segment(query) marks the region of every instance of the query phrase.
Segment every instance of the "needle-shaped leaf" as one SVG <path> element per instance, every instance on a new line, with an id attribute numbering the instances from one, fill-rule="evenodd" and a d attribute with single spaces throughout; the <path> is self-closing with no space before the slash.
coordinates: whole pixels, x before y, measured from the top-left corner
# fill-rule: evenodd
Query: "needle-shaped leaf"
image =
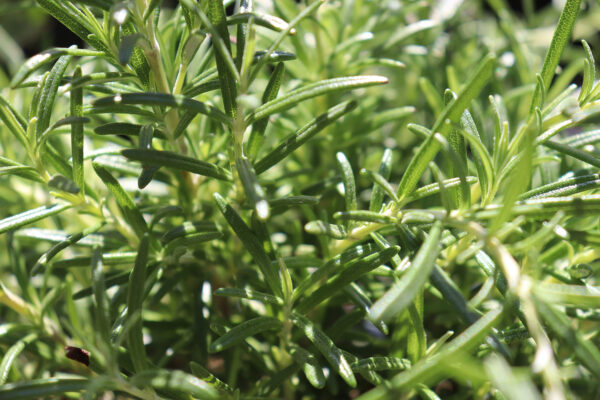
<path id="1" fill-rule="evenodd" d="M 398 222 L 396 218 L 391 216 L 372 211 L 354 210 L 356 211 L 338 212 L 334 213 L 334 218 L 338 220 L 347 221 L 352 221 L 369 222 L 381 224 L 392 224 Z"/>
<path id="2" fill-rule="evenodd" d="M 283 325 L 282 322 L 275 318 L 262 316 L 248 320 L 236 326 L 220 337 L 212 343 L 209 348 L 209 352 L 220 352 L 241 342 L 249 337 L 268 330 L 277 330 L 281 329 Z"/>
<path id="3" fill-rule="evenodd" d="M 553 35 L 552 40 L 545 57 L 542 69 L 541 76 L 545 86 L 544 89 L 548 91 L 564 49 L 569 41 L 581 4 L 581 0 L 567 0 L 562 11 L 556 28 Z M 534 97 L 532 104 L 537 103 Z"/>
<path id="4" fill-rule="evenodd" d="M 582 44 L 584 48 L 585 52 L 586 58 L 584 62 L 584 74 L 583 81 L 578 99 L 580 105 L 583 105 L 588 98 L 595 80 L 595 62 L 591 48 L 585 40 L 582 40 Z"/>
<path id="5" fill-rule="evenodd" d="M 336 157 L 341 174 L 344 187 L 344 196 L 346 207 L 346 211 L 353 211 L 357 209 L 357 202 L 356 185 L 352 168 L 348 160 L 344 154 L 340 152 L 336 153 Z"/>
<path id="6" fill-rule="evenodd" d="M 273 100 L 277 97 L 283 78 L 285 68 L 283 63 L 279 63 L 272 72 L 267 85 L 263 93 L 262 100 L 263 104 Z M 253 156 L 257 154 L 262 143 L 262 139 L 265 133 L 268 123 L 268 118 L 265 118 L 258 120 L 252 125 L 252 130 L 249 137 L 247 147 L 247 153 Z"/>
<path id="7" fill-rule="evenodd" d="M 567 343 L 572 349 L 576 358 L 579 359 L 582 363 L 597 379 L 600 378 L 600 351 L 591 341 L 584 338 L 581 332 L 573 328 L 569 320 L 565 314 L 554 306 L 549 304 L 543 299 L 534 296 L 534 303 L 541 317 L 555 334 L 563 341 Z"/>
<path id="8" fill-rule="evenodd" d="M 15 74 L 11 81 L 11 87 L 17 87 L 22 84 L 28 76 L 42 66 L 53 61 L 57 58 L 64 55 L 80 56 L 103 57 L 105 53 L 89 49 L 80 49 L 71 47 L 69 48 L 53 48 L 45 50 L 28 59 Z"/>
<path id="9" fill-rule="evenodd" d="M 99 39 L 101 36 L 96 28 L 99 25 L 94 21 L 89 20 L 94 17 L 91 13 L 86 14 L 70 3 L 54 0 L 36 0 L 39 5 L 60 22 L 84 41 L 90 44 L 98 50 L 102 51 L 107 54 L 111 53 L 105 42 Z"/>
<path id="10" fill-rule="evenodd" d="M 473 99 L 477 97 L 489 79 L 492 77 L 496 62 L 496 58 L 492 55 L 488 55 L 481 62 L 475 72 L 458 95 L 456 99 L 447 106 L 438 118 L 431 131 L 435 133 L 439 133 L 443 136 L 447 135 L 453 126 L 459 122 L 462 115 Z M 434 135 L 430 135 L 420 147 L 411 160 L 403 176 L 398 188 L 398 198 L 402 200 L 410 195 L 429 163 L 433 159 L 443 145 L 435 139 Z"/>
<path id="11" fill-rule="evenodd" d="M 308 222 L 305 226 L 305 231 L 311 234 L 318 235 L 325 235 L 335 239 L 341 240 L 347 238 L 348 234 L 347 229 L 343 225 L 331 224 L 325 222 L 320 220 Z"/>
<path id="12" fill-rule="evenodd" d="M 326 279 L 338 273 L 349 263 L 357 260 L 375 252 L 375 246 L 369 244 L 367 245 L 359 245 L 348 249 L 337 255 L 321 266 L 317 270 L 302 281 L 294 291 L 293 298 L 297 299 L 309 289 L 314 286 L 323 279 Z"/>
<path id="13" fill-rule="evenodd" d="M 118 54 L 119 62 L 124 65 L 128 63 L 136 45 L 141 41 L 148 40 L 141 34 L 137 33 L 135 34 L 125 35 L 122 39 L 119 45 Z"/>
<path id="14" fill-rule="evenodd" d="M 51 177 L 48 183 L 49 188 L 65 192 L 74 194 L 78 194 L 81 190 L 79 186 L 77 185 L 71 180 L 62 175 L 58 174 Z"/>
<path id="15" fill-rule="evenodd" d="M 11 346 L 6 352 L 3 357 L 0 363 L 0 388 L 5 384 L 8 377 L 8 375 L 13 364 L 16 359 L 29 343 L 30 343 L 38 338 L 38 333 L 30 333 Z M 0 391 L 1 394 L 1 388 Z"/>
<path id="16" fill-rule="evenodd" d="M 0 234 L 10 230 L 19 228 L 50 216 L 55 215 L 71 207 L 69 204 L 58 204 L 51 206 L 44 206 L 34 209 L 0 220 Z"/>
<path id="17" fill-rule="evenodd" d="M 60 82 L 73 56 L 66 55 L 59 58 L 53 67 L 43 85 L 40 95 L 37 108 L 36 138 L 40 138 L 42 134 L 50 125 L 50 120 L 51 114 L 54 108 L 54 103 Z"/>
<path id="18" fill-rule="evenodd" d="M 293 31 L 297 24 L 305 18 L 314 12 L 323 4 L 325 0 L 317 0 L 311 4 L 302 11 L 292 20 L 286 26 L 278 35 L 267 50 L 263 59 L 259 60 L 250 77 L 250 82 L 252 82 L 270 57 L 270 56 L 279 46 L 284 39 L 289 35 L 294 35 Z"/>
<path id="19" fill-rule="evenodd" d="M 532 288 L 535 295 L 540 298 L 550 303 L 565 305 L 581 308 L 600 308 L 600 287 L 596 286 L 567 285 L 563 284 L 547 283 L 543 283 Z"/>
<path id="20" fill-rule="evenodd" d="M 165 246 L 164 249 L 165 254 L 171 254 L 177 252 L 179 248 L 184 251 L 194 249 L 200 247 L 202 243 L 216 239 L 220 238 L 224 235 L 218 231 L 210 231 L 208 232 L 203 232 L 191 234 L 177 238 L 168 242 Z"/>
<path id="21" fill-rule="evenodd" d="M 101 125 L 94 128 L 94 133 L 101 135 L 117 135 L 138 136 L 143 126 L 135 124 L 127 123 L 110 123 Z M 154 136 L 162 139 L 166 139 L 166 135 L 162 130 L 154 129 Z"/>
<path id="22" fill-rule="evenodd" d="M 36 379 L 20 382 L 7 384 L 0 386 L 0 398 L 7 400 L 12 400 L 49 398 L 69 393 L 78 392 L 82 392 L 89 383 L 88 379 L 82 378 L 68 378 L 54 378 Z"/>
<path id="23" fill-rule="evenodd" d="M 340 349 L 336 347 L 332 340 L 320 329 L 313 324 L 308 318 L 293 311 L 291 318 L 293 322 L 315 346 L 321 353 L 332 367 L 350 387 L 356 387 L 356 379 L 348 362 Z"/>
<path id="24" fill-rule="evenodd" d="M 531 190 L 520 196 L 522 200 L 528 199 L 552 197 L 561 197 L 568 196 L 585 191 L 596 189 L 600 186 L 600 174 L 591 174 L 565 179 L 560 179 L 556 182 L 550 183 Z"/>
<path id="25" fill-rule="evenodd" d="M 244 12 L 240 13 L 237 13 L 227 18 L 227 23 L 230 25 L 235 25 L 247 23 L 252 18 L 254 24 L 265 27 L 277 32 L 280 32 L 287 29 L 288 25 L 285 21 L 278 17 L 271 15 L 258 12 Z M 295 30 L 293 28 L 290 32 L 291 35 L 295 34 Z"/>
<path id="26" fill-rule="evenodd" d="M 383 202 L 384 195 L 386 192 L 386 188 L 376 182 L 373 187 L 370 201 L 369 210 L 376 212 L 380 210 Z M 378 175 L 382 177 L 386 182 L 390 175 L 391 171 L 392 157 L 392 153 L 391 149 L 385 149 L 383 153 L 378 172 Z M 391 199 L 395 199 L 395 192 L 394 194 Z"/>
<path id="27" fill-rule="evenodd" d="M 357 372 L 364 371 L 372 371 L 395 370 L 403 370 L 408 369 L 412 366 L 410 360 L 396 357 L 368 357 L 370 358 L 361 359 L 351 364 L 352 369 Z"/>
<path id="28" fill-rule="evenodd" d="M 373 321 L 389 321 L 393 316 L 397 315 L 410 305 L 419 291 L 427 281 L 436 261 L 440 249 L 441 227 L 441 223 L 437 222 L 430 231 L 427 238 L 419 250 L 407 272 L 403 275 L 401 279 L 392 286 L 372 307 L 370 313 L 370 319 Z"/>
<path id="29" fill-rule="evenodd" d="M 219 232 L 219 227 L 213 222 L 206 221 L 192 222 L 187 221 L 182 225 L 176 227 L 170 230 L 163 234 L 161 238 L 161 243 L 166 244 L 178 238 L 198 233 L 211 232 Z"/>
<path id="30" fill-rule="evenodd" d="M 146 370 L 137 374 L 131 378 L 131 383 L 136 386 L 143 387 L 149 386 L 159 390 L 171 390 L 177 392 L 184 393 L 195 398 L 200 399 L 217 400 L 222 398 L 222 394 L 217 391 L 213 386 L 194 376 L 179 370 L 151 369 L 153 370 Z"/>
<path id="31" fill-rule="evenodd" d="M 173 95 L 162 93 L 124 93 L 118 95 L 101 98 L 97 100 L 93 103 L 94 107 L 100 108 L 104 107 L 124 105 L 143 105 L 160 106 L 180 108 L 196 112 L 210 117 L 218 121 L 226 124 L 230 122 L 230 118 L 214 107 L 181 95 Z"/>
<path id="32" fill-rule="evenodd" d="M 566 144 L 560 143 L 553 141 L 549 140 L 544 142 L 544 146 L 557 151 L 565 155 L 567 155 L 594 166 L 600 168 L 600 158 L 594 154 L 581 149 L 572 147 Z"/>
<path id="33" fill-rule="evenodd" d="M 108 344 L 110 335 L 110 328 L 108 310 L 108 301 L 106 291 L 101 253 L 99 247 L 95 247 L 93 251 L 91 266 L 92 284 L 92 290 L 94 295 L 94 299 L 96 322 L 96 326 L 101 338 Z"/>
<path id="34" fill-rule="evenodd" d="M 247 200 L 255 211 L 259 220 L 264 221 L 268 219 L 270 214 L 269 205 L 266 199 L 266 195 L 258 180 L 255 172 L 249 160 L 244 156 L 236 158 L 236 166 L 240 180 L 242 184 Z"/>
<path id="35" fill-rule="evenodd" d="M 269 288 L 278 296 L 282 296 L 282 291 L 279 277 L 277 273 L 277 269 L 272 266 L 270 260 L 263 247 L 261 242 L 254 232 L 250 229 L 235 210 L 216 192 L 214 197 L 220 211 L 238 237 L 243 243 L 246 248 L 251 254 L 264 275 Z"/>
<path id="36" fill-rule="evenodd" d="M 268 294 L 256 291 L 250 289 L 230 288 L 218 288 L 214 293 L 214 295 L 219 296 L 233 297 L 244 298 L 257 301 L 268 304 L 283 305 L 283 301 L 281 298 Z"/>
<path id="37" fill-rule="evenodd" d="M 315 356 L 308 351 L 300 347 L 294 346 L 290 352 L 295 361 L 302 366 L 304 374 L 309 382 L 316 388 L 322 389 L 326 383 L 326 379 L 323 370 Z"/>
<path id="38" fill-rule="evenodd" d="M 28 142 L 26 130 L 27 130 L 27 124 L 24 118 L 0 95 L 0 119 L 7 126 L 9 130 L 14 136 L 24 147 L 28 147 Z"/>
<path id="39" fill-rule="evenodd" d="M 325 300 L 337 294 L 347 285 L 376 268 L 388 262 L 391 258 L 397 254 L 400 249 L 398 246 L 393 246 L 364 257 L 348 265 L 336 276 L 307 297 L 297 305 L 296 310 L 302 313 L 306 313 Z"/>
<path id="40" fill-rule="evenodd" d="M 73 180 L 76 186 L 82 189 L 84 188 L 84 177 L 83 154 L 84 126 L 82 121 L 71 123 L 71 151 L 73 163 Z M 71 90 L 70 101 L 70 105 L 71 117 L 79 118 L 83 117 L 83 88 L 74 88 Z M 82 73 L 81 68 L 77 66 L 73 74 L 73 80 L 81 79 Z"/>
<path id="41" fill-rule="evenodd" d="M 393 377 L 388 384 L 380 386 L 370 391 L 359 397 L 360 400 L 381 400 L 389 398 L 392 392 L 398 390 L 405 390 L 419 383 L 429 383 L 440 376 L 444 376 L 444 362 L 452 363 L 457 354 L 461 354 L 469 351 L 479 344 L 480 344 L 490 329 L 498 323 L 502 314 L 502 308 L 498 308 L 490 311 L 479 319 L 462 333 L 450 342 L 445 345 L 436 353 L 421 360 L 411 368 Z"/>
<path id="42" fill-rule="evenodd" d="M 234 391 L 229 385 L 222 381 L 201 365 L 195 362 L 191 361 L 190 364 L 190 368 L 193 374 L 204 381 L 214 386 L 218 390 L 230 393 L 233 393 Z"/>
<path id="43" fill-rule="evenodd" d="M 335 93 L 360 88 L 388 83 L 388 79 L 382 76 L 354 76 L 352 77 L 347 77 L 330 79 L 321 81 L 303 86 L 264 104 L 255 109 L 246 119 L 247 125 L 273 114 L 282 112 L 296 105 L 305 100 L 322 95 Z"/>
<path id="44" fill-rule="evenodd" d="M 203 161 L 190 157 L 167 151 L 131 149 L 121 150 L 121 154 L 128 159 L 141 162 L 146 165 L 151 165 L 159 167 L 166 167 L 178 169 L 196 174 L 207 176 L 217 179 L 227 181 L 231 181 L 231 174 L 225 169 L 214 164 Z"/>
<path id="45" fill-rule="evenodd" d="M 96 173 L 108 188 L 114 197 L 125 218 L 140 239 L 148 230 L 146 223 L 140 211 L 128 193 L 124 190 L 116 179 L 111 175 L 107 169 L 94 161 L 93 166 Z"/>
<path id="46" fill-rule="evenodd" d="M 149 241 L 148 234 L 145 234 L 140 242 L 133 269 L 130 275 L 127 296 L 127 317 L 129 321 L 133 321 L 127 332 L 127 343 L 132 362 L 136 372 L 140 372 L 147 368 L 146 354 L 144 346 L 142 328 L 142 314 L 146 276 L 146 268 L 148 260 L 149 246 Z"/>
<path id="47" fill-rule="evenodd" d="M 261 159 L 255 163 L 254 168 L 257 174 L 260 174 L 278 163 L 292 152 L 301 146 L 318 133 L 335 121 L 356 108 L 358 102 L 352 101 L 337 105 L 329 109 L 326 113 L 322 114 L 304 126 L 284 140 L 283 142 Z"/>

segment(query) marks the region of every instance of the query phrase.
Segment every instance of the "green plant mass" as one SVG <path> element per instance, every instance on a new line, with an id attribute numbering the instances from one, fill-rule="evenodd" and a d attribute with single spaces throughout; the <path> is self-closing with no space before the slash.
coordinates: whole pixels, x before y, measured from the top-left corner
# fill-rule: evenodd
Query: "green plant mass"
<path id="1" fill-rule="evenodd" d="M 600 87 L 594 62 L 600 48 L 600 3 L 594 0 L 535 1 L 475 0 L 0 0 L 0 399 L 349 399 L 372 400 L 401 399 L 600 399 Z"/>

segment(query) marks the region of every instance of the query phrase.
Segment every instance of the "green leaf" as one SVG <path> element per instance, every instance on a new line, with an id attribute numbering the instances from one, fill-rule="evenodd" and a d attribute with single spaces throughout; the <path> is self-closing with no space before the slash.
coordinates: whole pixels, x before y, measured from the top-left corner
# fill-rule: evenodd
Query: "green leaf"
<path id="1" fill-rule="evenodd" d="M 340 212 L 336 212 L 333 217 L 338 220 L 343 220 L 378 223 L 379 224 L 392 224 L 398 222 L 396 218 L 391 216 L 371 211 L 355 210 L 357 211 Z"/>
<path id="2" fill-rule="evenodd" d="M 79 233 L 70 235 L 59 241 L 41 256 L 39 258 L 32 268 L 30 274 L 32 277 L 36 274 L 50 262 L 58 253 L 74 244 L 86 239 L 89 239 L 89 236 L 100 229 L 105 224 L 100 223 L 90 227 Z M 102 237 L 99 237 L 99 241 L 89 240 L 89 245 L 102 245 L 103 243 Z M 85 266 L 90 265 L 91 261 L 91 258 L 86 258 Z"/>
<path id="3" fill-rule="evenodd" d="M 374 253 L 376 247 L 371 244 L 366 245 L 360 245 L 352 247 L 337 255 L 321 266 L 317 270 L 302 281 L 294 291 L 293 295 L 293 299 L 296 300 L 309 289 L 314 286 L 320 281 L 338 273 L 349 263 L 365 257 Z"/>
<path id="4" fill-rule="evenodd" d="M 163 244 L 167 244 L 173 240 L 182 237 L 198 233 L 211 232 L 219 232 L 219 228 L 214 222 L 206 221 L 195 222 L 185 221 L 184 224 L 176 227 L 163 234 L 161 241 Z"/>
<path id="5" fill-rule="evenodd" d="M 336 276 L 318 289 L 299 303 L 295 309 L 299 312 L 306 313 L 325 300 L 335 295 L 347 285 L 376 268 L 388 262 L 391 258 L 397 254 L 400 249 L 398 246 L 393 246 L 363 257 L 348 265 Z"/>
<path id="6" fill-rule="evenodd" d="M 419 291 L 427 281 L 432 270 L 440 250 L 441 228 L 441 223 L 435 223 L 425 241 L 419 250 L 407 272 L 403 275 L 401 279 L 376 302 L 371 309 L 369 317 L 372 321 L 388 321 L 393 317 L 401 312 L 410 305 Z"/>
<path id="7" fill-rule="evenodd" d="M 12 400 L 51 398 L 51 396 L 60 395 L 72 392 L 82 392 L 88 385 L 88 379 L 82 378 L 48 378 L 44 379 L 35 379 L 17 383 L 7 384 L 0 386 L 0 398 L 7 400 Z"/>
<path id="8" fill-rule="evenodd" d="M 450 131 L 453 125 L 457 124 L 465 111 L 473 99 L 477 97 L 489 79 L 492 77 L 496 62 L 495 55 L 487 55 L 481 62 L 476 71 L 465 85 L 455 100 L 449 104 L 438 118 L 431 131 L 446 136 Z M 420 147 L 411 160 L 405 172 L 399 185 L 397 194 L 399 199 L 402 200 L 409 196 L 417 184 L 422 174 L 441 148 L 441 144 L 434 138 L 434 135 L 430 135 Z"/>
<path id="9" fill-rule="evenodd" d="M 326 113 L 320 115 L 291 135 L 259 161 L 255 163 L 254 168 L 258 175 L 275 165 L 305 143 L 315 135 L 344 115 L 356 108 L 358 102 L 352 101 L 343 103 L 329 109 Z"/>
<path id="10" fill-rule="evenodd" d="M 84 188 L 84 175 L 83 156 L 84 126 L 82 122 L 74 122 L 71 126 L 71 148 L 73 163 L 73 178 L 75 185 L 79 188 Z M 83 89 L 79 88 L 72 88 L 70 96 L 70 106 L 71 116 L 77 118 L 83 117 Z M 73 74 L 73 80 L 75 81 L 83 75 L 81 69 L 78 65 Z"/>
<path id="11" fill-rule="evenodd" d="M 249 160 L 244 156 L 236 157 L 236 166 L 240 180 L 244 189 L 247 200 L 255 211 L 257 216 L 260 221 L 264 221 L 268 219 L 270 215 L 269 205 L 265 197 L 266 197 L 265 193 L 259 182 L 255 172 Z"/>
<path id="12" fill-rule="evenodd" d="M 576 148 L 572 147 L 568 145 L 549 140 L 543 143 L 543 145 L 549 148 L 557 151 L 561 153 L 572 157 L 589 164 L 594 166 L 600 168 L 600 158 L 592 153 Z"/>
<path id="13" fill-rule="evenodd" d="M 253 71 L 249 80 L 251 82 L 255 79 L 257 75 L 270 57 L 270 56 L 279 46 L 286 37 L 292 33 L 296 25 L 306 17 L 316 11 L 326 0 L 318 0 L 315 1 L 298 14 L 278 35 L 267 50 L 264 57 L 259 61 Z"/>
<path id="14" fill-rule="evenodd" d="M 267 85 L 263 93 L 262 102 L 264 104 L 275 99 L 279 91 L 283 78 L 285 68 L 283 63 L 279 63 L 272 72 Z M 247 151 L 249 155 L 253 156 L 257 155 L 262 143 L 262 139 L 265 133 L 268 123 L 268 118 L 264 118 L 256 121 L 252 126 L 252 130 L 249 137 L 247 147 Z"/>
<path id="15" fill-rule="evenodd" d="M 255 234 L 246 224 L 235 210 L 216 192 L 214 197 L 219 209 L 231 227 L 238 237 L 243 243 L 246 248 L 251 254 L 261 270 L 271 291 L 278 296 L 282 296 L 282 291 L 279 277 L 276 269 L 271 264 L 271 262 L 263 247 L 261 242 Z"/>
<path id="16" fill-rule="evenodd" d="M 129 321 L 135 321 L 129 329 L 127 333 L 127 338 L 128 348 L 135 371 L 139 373 L 147 368 L 146 355 L 143 339 L 142 326 L 142 315 L 146 276 L 146 268 L 148 260 L 149 244 L 148 234 L 145 234 L 140 242 L 137 255 L 134 266 L 129 278 L 129 284 L 127 294 L 127 317 Z"/>
<path id="17" fill-rule="evenodd" d="M 361 359 L 351 364 L 352 369 L 356 372 L 365 371 L 372 371 L 395 370 L 403 370 L 408 369 L 412 366 L 410 360 L 396 357 L 368 357 L 370 358 Z"/>
<path id="18" fill-rule="evenodd" d="M 349 162 L 344 154 L 339 151 L 336 155 L 337 162 L 342 176 L 342 180 L 344 187 L 344 196 L 346 207 L 346 211 L 355 211 L 357 208 L 357 204 L 356 185 L 352 168 Z"/>
<path id="19" fill-rule="evenodd" d="M 54 108 L 54 103 L 60 82 L 73 56 L 68 55 L 60 57 L 53 67 L 41 90 L 37 110 L 36 138 L 40 138 L 42 134 L 50 125 L 50 120 L 52 112 Z"/>
<path id="20" fill-rule="evenodd" d="M 57 204 L 52 206 L 43 206 L 0 220 L 0 233 L 19 228 L 21 227 L 59 213 L 73 206 L 66 204 Z"/>
<path id="21" fill-rule="evenodd" d="M 213 353 L 222 351 L 235 345 L 243 341 L 249 337 L 268 330 L 279 330 L 284 326 L 277 318 L 261 316 L 263 317 L 257 317 L 239 324 L 220 337 L 212 343 L 209 348 L 209 351 Z"/>
<path id="22" fill-rule="evenodd" d="M 562 197 L 567 196 L 585 191 L 596 189 L 600 186 L 600 174 L 591 174 L 565 179 L 560 179 L 556 182 L 550 183 L 531 190 L 525 193 L 520 197 L 522 200 L 538 198 L 557 197 Z"/>
<path id="23" fill-rule="evenodd" d="M 89 25 L 88 16 L 79 10 L 70 3 L 54 0 L 36 0 L 39 5 L 66 27 L 84 41 L 90 44 L 98 50 L 102 51 L 107 54 L 111 54 L 105 43 L 98 39 L 97 32 L 91 32 Z"/>
<path id="24" fill-rule="evenodd" d="M 303 86 L 264 104 L 255 109 L 246 119 L 246 123 L 249 124 L 273 114 L 281 112 L 293 107 L 305 100 L 322 95 L 330 94 L 360 88 L 388 83 L 388 78 L 381 76 L 354 76 L 352 77 L 347 77 L 330 79 L 321 81 Z"/>
<path id="25" fill-rule="evenodd" d="M 373 186 L 369 208 L 370 211 L 377 212 L 380 210 L 383 202 L 385 192 L 394 193 L 391 197 L 392 199 L 396 198 L 393 190 L 386 191 L 386 187 L 378 183 Z M 385 149 L 383 153 L 378 172 L 378 175 L 383 178 L 386 183 L 389 178 L 391 172 L 392 158 L 392 153 L 391 149 Z M 363 170 L 365 169 L 361 170 L 361 175 Z"/>
<path id="26" fill-rule="evenodd" d="M 315 346 L 321 353 L 332 367 L 350 387 L 356 387 L 357 384 L 356 379 L 348 362 L 340 349 L 336 347 L 332 340 L 320 329 L 313 324 L 308 318 L 293 311 L 291 318 L 293 322 Z"/>
<path id="27" fill-rule="evenodd" d="M 166 151 L 131 149 L 126 149 L 121 151 L 122 155 L 130 160 L 139 161 L 146 165 L 150 165 L 160 167 L 168 167 L 190 172 L 196 174 L 202 175 L 225 181 L 231 181 L 231 174 L 226 170 L 214 164 L 203 161 L 190 157 Z"/>
<path id="28" fill-rule="evenodd" d="M 366 393 L 358 398 L 360 400 L 381 400 L 388 399 L 392 392 L 402 390 L 406 390 L 420 383 L 429 384 L 439 377 L 445 374 L 444 362 L 452 363 L 455 362 L 455 357 L 460 354 L 464 354 L 472 349 L 480 343 L 494 325 L 498 323 L 502 314 L 502 308 L 498 308 L 490 311 L 483 316 L 453 340 L 442 347 L 438 352 L 431 356 L 425 358 L 420 361 L 411 368 L 395 376 L 385 385 L 380 386 Z"/>
<path id="29" fill-rule="evenodd" d="M 0 364 L 0 395 L 2 392 L 2 385 L 5 385 L 8 375 L 13 364 L 16 359 L 29 343 L 30 343 L 38 338 L 38 333 L 30 333 L 10 347 L 5 353 Z"/>
<path id="30" fill-rule="evenodd" d="M 221 83 L 221 89 L 224 106 L 227 115 L 234 118 L 237 111 L 236 101 L 237 95 L 237 86 L 236 82 L 240 82 L 240 76 L 232 57 L 229 35 L 225 11 L 222 1 L 218 0 L 208 0 L 208 18 L 197 4 L 189 2 L 189 7 L 195 9 L 202 22 L 208 28 L 212 35 L 212 40 L 215 47 L 215 57 L 219 79 Z"/>
<path id="31" fill-rule="evenodd" d="M 595 62 L 591 48 L 585 40 L 581 41 L 585 51 L 586 58 L 584 61 L 584 72 L 583 81 L 578 99 L 580 105 L 583 105 L 586 101 L 592 89 L 595 79 L 596 72 L 595 69 Z"/>
<path id="32" fill-rule="evenodd" d="M 119 44 L 118 55 L 119 62 L 124 65 L 128 63 L 131 56 L 136 45 L 141 41 L 148 41 L 142 34 L 137 33 L 135 34 L 131 34 L 123 36 L 120 44 Z"/>
<path id="33" fill-rule="evenodd" d="M 104 53 L 98 51 L 87 49 L 80 49 L 73 47 L 68 48 L 53 48 L 45 50 L 28 59 L 18 70 L 12 79 L 10 85 L 14 88 L 20 86 L 25 80 L 29 76 L 35 71 L 44 65 L 51 62 L 57 58 L 64 55 L 79 56 L 87 56 L 100 58 L 104 57 Z"/>
<path id="34" fill-rule="evenodd" d="M 142 387 L 149 386 L 159 390 L 170 390 L 185 393 L 201 400 L 207 399 L 209 400 L 213 399 L 217 400 L 222 398 L 220 393 L 210 385 L 194 376 L 179 370 L 146 370 L 137 374 L 131 378 L 131 383 L 137 386 Z"/>
<path id="35" fill-rule="evenodd" d="M 320 220 L 316 220 L 307 223 L 304 228 L 306 232 L 311 234 L 318 235 L 325 235 L 330 237 L 334 239 L 340 240 L 344 239 L 348 237 L 348 233 L 346 228 L 342 225 L 330 224 Z"/>
<path id="36" fill-rule="evenodd" d="M 193 374 L 204 381 L 212 385 L 217 389 L 224 392 L 233 393 L 234 391 L 231 387 L 219 379 L 201 365 L 195 362 L 191 361 L 190 364 L 190 368 Z"/>
<path id="37" fill-rule="evenodd" d="M 590 286 L 570 285 L 551 283 L 541 283 L 532 288 L 534 294 L 541 299 L 549 303 L 570 306 L 580 308 L 600 308 L 600 287 L 596 286 Z"/>
<path id="38" fill-rule="evenodd" d="M 94 295 L 94 299 L 96 323 L 96 328 L 99 332 L 102 339 L 108 344 L 110 335 L 110 325 L 108 312 L 109 308 L 104 277 L 102 259 L 100 249 L 99 247 L 95 247 L 93 252 L 91 265 L 92 289 Z"/>
<path id="39" fill-rule="evenodd" d="M 109 173 L 107 169 L 96 162 L 92 164 L 96 173 L 110 191 L 114 197 L 125 218 L 139 238 L 143 237 L 148 230 L 146 223 L 141 213 L 128 193 L 124 191 L 124 190 L 116 179 Z"/>
<path id="40" fill-rule="evenodd" d="M 302 366 L 305 376 L 312 386 L 319 389 L 325 387 L 326 379 L 322 369 L 316 357 L 308 351 L 295 345 L 290 351 L 291 355 L 298 364 Z"/>
<path id="41" fill-rule="evenodd" d="M 8 128 L 9 130 L 20 143 L 26 148 L 28 148 L 27 129 L 27 124 L 24 118 L 0 95 L 0 118 Z"/>
<path id="42" fill-rule="evenodd" d="M 281 298 L 268 294 L 256 291 L 250 289 L 230 288 L 218 288 L 214 293 L 214 295 L 218 296 L 235 297 L 244 298 L 261 302 L 267 304 L 283 305 L 283 301 Z"/>
<path id="43" fill-rule="evenodd" d="M 600 352 L 593 342 L 583 337 L 582 333 L 572 327 L 571 323 L 565 314 L 554 306 L 546 303 L 545 301 L 534 296 L 533 299 L 538 312 L 540 316 L 550 328 L 554 334 L 571 347 L 575 356 L 597 379 L 600 378 Z"/>
<path id="44" fill-rule="evenodd" d="M 191 234 L 181 237 L 179 237 L 168 242 L 164 248 L 165 254 L 171 254 L 176 253 L 180 249 L 189 250 L 199 248 L 202 243 L 216 239 L 220 238 L 224 235 L 218 231 L 210 231 L 208 232 L 204 232 Z"/>
<path id="45" fill-rule="evenodd" d="M 248 23 L 251 18 L 254 24 L 268 28 L 273 31 L 280 32 L 287 29 L 288 25 L 285 21 L 278 17 L 272 15 L 256 12 L 240 12 L 242 13 L 237 13 L 227 18 L 228 25 L 236 25 Z M 290 32 L 291 35 L 295 34 L 295 30 L 293 28 Z"/>
<path id="46" fill-rule="evenodd" d="M 135 136 L 139 136 L 141 130 L 143 126 L 135 124 L 127 123 L 110 123 L 101 125 L 94 128 L 94 133 L 101 135 L 120 135 Z M 154 134 L 157 138 L 166 139 L 167 137 L 165 133 L 161 130 L 155 129 Z"/>
<path id="47" fill-rule="evenodd" d="M 143 105 L 160 106 L 180 108 L 209 116 L 217 121 L 227 124 L 230 123 L 230 118 L 214 107 L 192 99 L 179 95 L 173 95 L 162 93 L 126 93 L 97 99 L 93 104 L 94 107 L 104 107 L 136 104 L 137 105 Z"/>
<path id="48" fill-rule="evenodd" d="M 548 90 L 555 74 L 556 68 L 561 58 L 564 49 L 569 41 L 581 4 L 581 0 L 567 0 L 562 11 L 549 48 L 546 54 L 542 68 L 541 77 L 545 85 L 544 89 Z M 538 103 L 534 97 L 532 104 Z"/>
<path id="49" fill-rule="evenodd" d="M 62 175 L 58 174 L 51 177 L 48 183 L 49 188 L 54 189 L 65 192 L 74 194 L 78 194 L 81 190 L 79 186 L 77 185 L 71 180 Z"/>

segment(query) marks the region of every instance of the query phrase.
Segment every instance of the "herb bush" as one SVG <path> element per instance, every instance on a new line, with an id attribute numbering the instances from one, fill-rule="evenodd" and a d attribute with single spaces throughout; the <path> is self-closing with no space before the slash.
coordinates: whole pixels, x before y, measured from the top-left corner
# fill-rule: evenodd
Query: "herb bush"
<path id="1" fill-rule="evenodd" d="M 0 288 L 0 398 L 138 398 L 142 399 L 397 398 L 591 399 L 600 397 L 600 356 L 597 333 L 600 288 L 595 285 L 600 255 L 599 132 L 600 92 L 591 45 L 600 9 L 596 3 L 572 0 L 534 12 L 532 1 L 525 1 L 523 14 L 512 13 L 503 0 L 473 1 L 263 1 L 179 0 L 172 9 L 156 0 L 38 0 L 36 4 L 86 42 L 85 48 L 50 48 L 24 62 L 17 44 L 1 29 L 6 72 L 0 74 L 1 219 Z"/>

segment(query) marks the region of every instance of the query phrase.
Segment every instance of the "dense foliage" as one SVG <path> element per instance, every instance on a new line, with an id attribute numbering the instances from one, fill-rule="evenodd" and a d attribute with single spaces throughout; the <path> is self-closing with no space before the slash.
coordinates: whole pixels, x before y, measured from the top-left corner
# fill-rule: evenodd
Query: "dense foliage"
<path id="1" fill-rule="evenodd" d="M 600 83 L 596 79 L 594 55 L 600 8 L 595 1 L 568 0 L 534 10 L 534 1 L 524 1 L 523 11 L 515 14 L 503 0 L 272 1 L 36 0 L 36 6 L 77 35 L 86 45 L 47 49 L 25 61 L 8 25 L 1 29 L 0 154 L 0 398 L 95 398 L 113 393 L 120 398 L 158 399 L 359 398 L 363 400 L 395 398 L 591 399 L 600 397 L 599 309 L 600 209 L 600 129 Z"/>

